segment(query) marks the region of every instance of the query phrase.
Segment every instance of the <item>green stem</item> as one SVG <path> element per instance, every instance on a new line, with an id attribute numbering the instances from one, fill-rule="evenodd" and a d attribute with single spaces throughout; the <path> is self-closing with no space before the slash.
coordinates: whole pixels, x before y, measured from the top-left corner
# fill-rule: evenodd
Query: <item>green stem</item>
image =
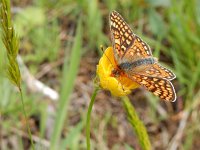
<path id="1" fill-rule="evenodd" d="M 88 109 L 87 115 L 86 126 L 86 136 L 87 146 L 87 150 L 90 150 L 90 121 L 91 115 L 92 107 L 94 103 L 95 98 L 97 94 L 97 92 L 99 89 L 97 86 L 93 93 L 91 99 Z"/>
<path id="2" fill-rule="evenodd" d="M 24 103 L 22 91 L 21 87 L 19 85 L 18 89 L 19 88 L 21 99 L 23 112 L 25 117 L 26 125 L 28 132 L 31 143 L 32 150 L 35 150 L 34 144 L 32 138 L 32 136 L 30 128 L 28 121 L 26 112 L 24 107 Z"/>
<path id="3" fill-rule="evenodd" d="M 140 145 L 141 146 L 143 150 L 149 150 L 153 149 L 151 147 L 151 143 L 150 143 L 146 128 L 145 127 L 143 123 L 139 118 L 135 110 L 135 109 L 131 103 L 128 97 L 124 97 L 122 98 L 124 106 L 124 107 L 128 116 L 129 123 L 131 124 L 136 134 L 136 135 L 138 138 Z"/>

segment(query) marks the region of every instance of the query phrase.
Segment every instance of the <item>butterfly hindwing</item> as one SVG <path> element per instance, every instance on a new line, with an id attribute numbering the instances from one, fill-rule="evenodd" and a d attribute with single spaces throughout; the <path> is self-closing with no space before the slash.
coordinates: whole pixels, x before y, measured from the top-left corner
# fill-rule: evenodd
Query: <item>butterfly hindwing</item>
<path id="1" fill-rule="evenodd" d="M 142 75 L 154 77 L 163 78 L 171 81 L 172 80 L 177 77 L 175 75 L 171 70 L 170 70 L 164 67 L 156 62 L 155 64 L 148 65 L 144 66 L 140 66 L 137 68 L 136 68 L 131 72 L 126 72 L 129 74 L 134 74 L 134 72 L 135 72 Z"/>
<path id="2" fill-rule="evenodd" d="M 171 82 L 168 80 L 162 78 L 147 76 L 142 75 L 138 74 L 136 74 L 130 77 L 129 78 L 146 88 L 146 89 L 162 99 L 169 101 L 175 101 L 176 99 L 176 94 L 173 86 Z"/>

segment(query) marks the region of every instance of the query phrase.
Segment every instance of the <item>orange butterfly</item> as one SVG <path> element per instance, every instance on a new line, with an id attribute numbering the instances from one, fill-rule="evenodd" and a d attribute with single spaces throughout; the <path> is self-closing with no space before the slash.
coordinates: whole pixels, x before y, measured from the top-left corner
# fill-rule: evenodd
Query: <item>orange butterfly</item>
<path id="1" fill-rule="evenodd" d="M 110 15 L 110 27 L 113 47 L 114 51 L 115 60 L 118 65 L 112 72 L 113 77 L 119 77 L 125 75 L 132 80 L 137 83 L 141 85 L 154 94 L 162 99 L 170 101 L 176 101 L 176 94 L 173 86 L 171 82 L 176 77 L 174 73 L 168 69 L 160 65 L 155 57 L 152 56 L 151 50 L 148 44 L 144 42 L 141 38 L 134 34 L 129 26 L 118 12 L 112 11 Z"/>

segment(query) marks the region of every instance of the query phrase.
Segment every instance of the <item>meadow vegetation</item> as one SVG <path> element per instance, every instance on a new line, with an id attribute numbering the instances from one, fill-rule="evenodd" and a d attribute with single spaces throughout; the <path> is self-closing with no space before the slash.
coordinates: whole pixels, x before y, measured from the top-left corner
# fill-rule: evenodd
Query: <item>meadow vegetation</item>
<path id="1" fill-rule="evenodd" d="M 23 93 L 24 105 L 36 150 L 52 149 L 86 150 L 86 145 L 85 124 L 87 111 L 91 96 L 94 89 L 94 79 L 96 75 L 96 66 L 102 54 L 100 47 L 101 44 L 105 47 L 111 46 L 109 22 L 109 13 L 113 10 L 118 11 L 132 28 L 135 34 L 139 35 L 143 39 L 150 45 L 154 56 L 158 58 L 163 65 L 173 70 L 177 77 L 173 82 L 177 93 L 177 100 L 173 103 L 167 102 L 160 100 L 145 90 L 141 88 L 135 90 L 128 96 L 147 129 L 151 144 L 153 149 L 184 150 L 200 148 L 200 65 L 200 0 L 126 0 L 122 1 L 104 0 L 99 1 L 95 0 L 62 0 L 58 1 L 40 0 L 11 0 L 11 16 L 13 24 L 19 40 L 19 54 L 17 59 L 21 73 L 22 82 L 21 86 Z M 129 123 L 122 103 L 120 99 L 111 96 L 109 92 L 102 90 L 98 92 L 94 105 L 91 118 L 91 149 L 102 150 L 137 150 L 141 149 L 138 140 Z M 19 149 L 31 149 L 30 138 L 26 129 L 26 124 L 19 92 L 8 80 L 6 74 L 6 65 L 8 62 L 6 50 L 1 39 L 0 47 L 0 149 L 4 150 Z M 2 39 L 2 31 L 0 35 Z"/>

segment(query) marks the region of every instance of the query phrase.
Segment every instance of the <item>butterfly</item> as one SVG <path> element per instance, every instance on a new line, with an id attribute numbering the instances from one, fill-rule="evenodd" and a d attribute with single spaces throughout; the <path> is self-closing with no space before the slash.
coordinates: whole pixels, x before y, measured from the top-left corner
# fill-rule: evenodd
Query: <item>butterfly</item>
<path id="1" fill-rule="evenodd" d="M 145 42 L 141 38 L 135 34 L 133 32 L 129 26 L 118 12 L 112 11 L 110 14 L 110 27 L 114 56 L 117 67 L 112 71 L 112 75 L 116 77 L 121 77 L 119 76 L 124 75 L 145 88 L 152 93 L 160 98 L 168 101 L 172 101 L 172 102 L 176 100 L 176 93 L 173 85 L 170 81 L 176 78 L 175 74 L 173 72 L 159 64 L 157 58 L 153 57 L 150 46 Z"/>

